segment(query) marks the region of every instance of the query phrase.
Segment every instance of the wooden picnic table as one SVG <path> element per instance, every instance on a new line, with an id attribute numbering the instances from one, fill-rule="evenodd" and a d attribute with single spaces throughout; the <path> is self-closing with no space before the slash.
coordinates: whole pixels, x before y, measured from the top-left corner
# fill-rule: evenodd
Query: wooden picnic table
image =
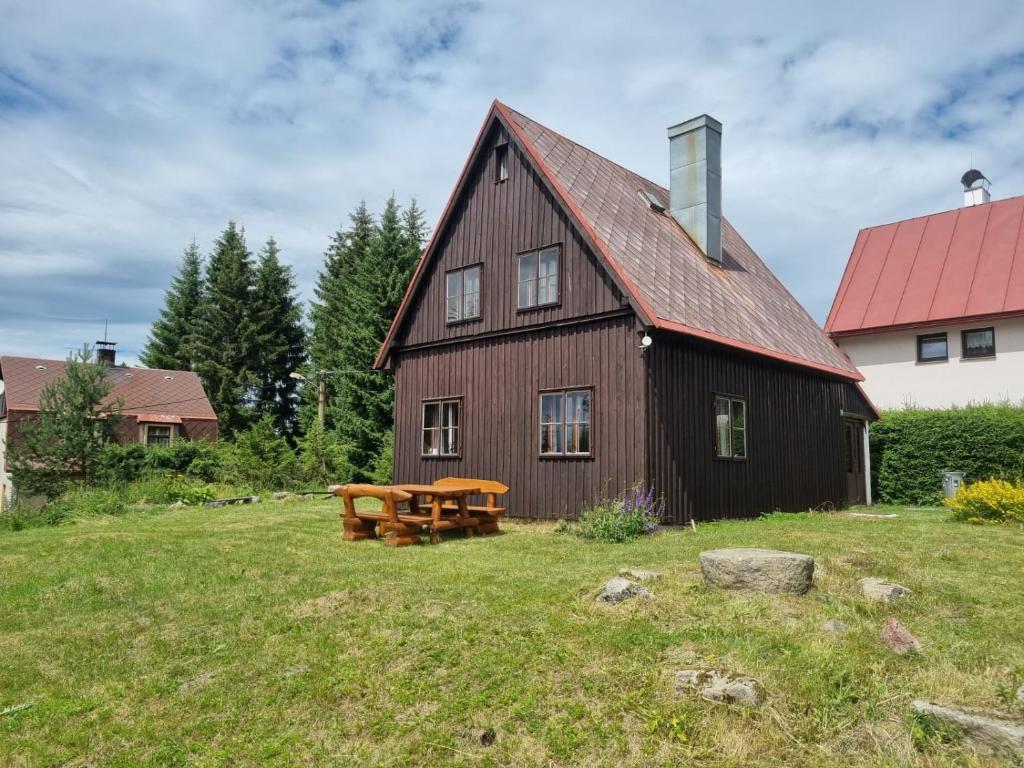
<path id="1" fill-rule="evenodd" d="M 481 493 L 480 489 L 469 485 L 456 487 L 440 485 L 401 484 L 394 487 L 413 496 L 408 503 L 411 512 L 419 511 L 421 498 L 431 506 L 430 525 L 431 543 L 437 543 L 439 531 L 457 527 L 465 529 L 467 537 L 472 537 L 475 529 L 479 524 L 479 520 L 469 515 L 467 497 Z"/>

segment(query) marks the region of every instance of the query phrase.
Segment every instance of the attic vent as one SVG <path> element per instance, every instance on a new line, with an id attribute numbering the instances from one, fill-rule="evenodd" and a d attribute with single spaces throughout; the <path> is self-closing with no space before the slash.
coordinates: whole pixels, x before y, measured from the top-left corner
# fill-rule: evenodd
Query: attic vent
<path id="1" fill-rule="evenodd" d="M 169 381 L 173 381 L 173 377 L 169 375 L 168 375 L 164 377 L 164 380 Z"/>
<path id="2" fill-rule="evenodd" d="M 661 204 L 655 196 L 649 192 L 641 189 L 637 193 L 639 198 L 653 210 L 658 213 L 664 213 L 665 209 L 665 206 Z"/>
<path id="3" fill-rule="evenodd" d="M 35 366 L 36 371 L 37 370 L 43 371 L 46 370 L 46 366 L 42 365 L 39 365 Z"/>
<path id="4" fill-rule="evenodd" d="M 132 373 L 126 373 L 125 376 L 126 378 L 130 378 L 134 376 L 133 375 Z"/>

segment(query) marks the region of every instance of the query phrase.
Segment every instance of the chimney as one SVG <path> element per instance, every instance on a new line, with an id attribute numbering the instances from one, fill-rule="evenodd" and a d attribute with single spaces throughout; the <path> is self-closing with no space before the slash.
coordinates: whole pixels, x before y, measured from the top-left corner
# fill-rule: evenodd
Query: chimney
<path id="1" fill-rule="evenodd" d="M 970 207 L 990 202 L 990 182 L 979 170 L 971 169 L 961 176 L 961 181 L 964 191 L 964 207 Z"/>
<path id="2" fill-rule="evenodd" d="M 116 342 L 111 342 L 105 340 L 96 342 L 96 359 L 98 364 L 107 367 L 114 367 L 116 362 Z"/>
<path id="3" fill-rule="evenodd" d="M 721 233 L 721 148 L 722 124 L 706 114 L 668 128 L 670 148 L 670 198 L 669 211 L 700 248 L 707 258 L 717 264 L 722 264 Z"/>

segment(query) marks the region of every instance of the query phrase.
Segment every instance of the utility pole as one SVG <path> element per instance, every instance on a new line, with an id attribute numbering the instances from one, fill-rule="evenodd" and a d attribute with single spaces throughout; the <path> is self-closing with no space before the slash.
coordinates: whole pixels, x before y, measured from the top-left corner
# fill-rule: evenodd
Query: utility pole
<path id="1" fill-rule="evenodd" d="M 325 422 L 327 398 L 327 377 L 328 373 L 325 369 L 317 372 L 318 388 L 318 418 L 321 428 L 325 428 Z"/>

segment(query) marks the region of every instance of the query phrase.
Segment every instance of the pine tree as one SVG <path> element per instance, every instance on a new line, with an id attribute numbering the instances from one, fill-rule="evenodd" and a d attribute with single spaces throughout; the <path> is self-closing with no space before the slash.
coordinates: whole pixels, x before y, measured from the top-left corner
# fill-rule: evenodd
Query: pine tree
<path id="1" fill-rule="evenodd" d="M 203 294 L 202 259 L 197 245 L 194 240 L 185 251 L 178 273 L 172 280 L 171 285 L 165 294 L 165 305 L 158 318 L 153 324 L 150 335 L 140 355 L 141 362 L 148 367 L 175 370 L 191 370 L 193 366 L 193 333 L 196 316 Z"/>
<path id="2" fill-rule="evenodd" d="M 91 480 L 104 446 L 113 439 L 120 419 L 121 403 L 108 401 L 112 386 L 106 377 L 106 367 L 93 363 L 93 351 L 85 346 L 82 351 L 69 357 L 62 377 L 46 385 L 42 393 L 36 419 L 18 422 L 20 439 L 11 441 L 9 452 L 14 484 L 19 493 L 57 498 L 74 479 L 86 484 Z"/>
<path id="3" fill-rule="evenodd" d="M 258 392 L 255 410 L 258 415 L 269 414 L 277 430 L 283 435 L 292 436 L 296 430 L 297 408 L 297 381 L 288 375 L 300 369 L 305 360 L 306 335 L 292 268 L 281 263 L 276 242 L 272 236 L 261 252 L 255 276 L 255 292 L 253 306 L 256 330 Z"/>
<path id="4" fill-rule="evenodd" d="M 217 240 L 207 264 L 205 293 L 195 322 L 195 369 L 199 374 L 218 418 L 221 436 L 230 437 L 250 424 L 260 381 L 256 373 L 258 366 L 259 327 L 254 317 L 255 274 L 251 255 L 246 246 L 243 230 L 231 221 Z"/>
<path id="5" fill-rule="evenodd" d="M 424 227 L 422 214 L 414 202 L 404 216 L 393 195 L 388 201 L 381 217 L 377 234 L 370 243 L 364 258 L 355 262 L 349 299 L 342 309 L 342 355 L 349 372 L 336 378 L 337 400 L 341 410 L 338 427 L 349 452 L 349 458 L 356 470 L 356 480 L 370 479 L 384 446 L 384 437 L 393 420 L 394 384 L 391 375 L 371 369 L 404 294 L 422 247 Z"/>

